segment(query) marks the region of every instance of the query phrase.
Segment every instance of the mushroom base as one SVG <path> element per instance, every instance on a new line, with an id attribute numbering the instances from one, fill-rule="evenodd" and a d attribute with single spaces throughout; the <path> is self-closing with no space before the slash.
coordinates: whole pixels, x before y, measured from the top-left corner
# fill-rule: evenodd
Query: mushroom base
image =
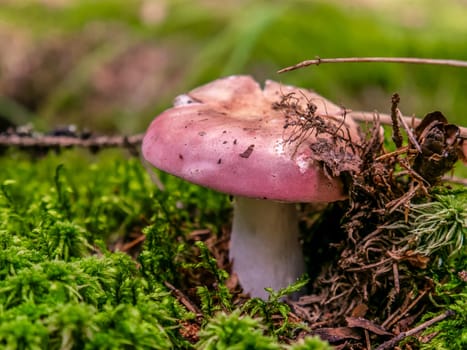
<path id="1" fill-rule="evenodd" d="M 264 288 L 269 287 L 276 290 L 286 287 L 303 275 L 305 268 L 302 247 L 300 243 L 296 208 L 296 204 L 253 199 L 236 196 L 234 206 L 234 214 L 230 246 L 230 257 L 233 261 L 233 270 L 237 275 L 245 293 L 249 293 L 251 297 L 259 297 L 267 300 L 268 294 Z"/>

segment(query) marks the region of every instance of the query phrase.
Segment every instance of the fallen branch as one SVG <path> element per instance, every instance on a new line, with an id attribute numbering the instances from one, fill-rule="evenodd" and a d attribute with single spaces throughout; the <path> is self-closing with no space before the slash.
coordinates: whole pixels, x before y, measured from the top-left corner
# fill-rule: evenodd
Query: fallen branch
<path id="1" fill-rule="evenodd" d="M 447 59 L 412 58 L 400 57 L 363 57 L 341 58 L 321 58 L 317 57 L 317 58 L 311 60 L 307 60 L 299 63 L 295 65 L 284 68 L 278 71 L 278 73 L 282 73 L 298 69 L 312 65 L 319 65 L 325 63 L 366 63 L 370 62 L 385 63 L 399 63 L 418 64 L 441 65 L 456 67 L 463 67 L 467 68 L 467 61 Z"/>
<path id="2" fill-rule="evenodd" d="M 10 147 L 11 146 L 25 148 L 64 148 L 71 147 L 94 148 L 98 149 L 103 148 L 120 147 L 133 148 L 138 146 L 142 141 L 144 134 L 138 134 L 131 136 L 97 136 L 84 139 L 78 137 L 62 136 L 21 136 L 15 134 L 7 135 L 0 135 L 0 146 Z"/>
<path id="3" fill-rule="evenodd" d="M 393 349 L 398 343 L 406 338 L 414 335 L 422 331 L 436 323 L 441 321 L 455 314 L 453 310 L 447 310 L 447 311 L 429 320 L 410 330 L 406 332 L 402 332 L 395 337 L 383 343 L 375 349 L 378 350 L 384 350 Z"/>

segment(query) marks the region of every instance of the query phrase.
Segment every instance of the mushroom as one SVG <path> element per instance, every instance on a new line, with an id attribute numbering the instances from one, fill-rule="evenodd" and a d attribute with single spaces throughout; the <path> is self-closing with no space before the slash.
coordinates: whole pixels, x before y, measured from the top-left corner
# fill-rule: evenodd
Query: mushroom
<path id="1" fill-rule="evenodd" d="M 299 235 L 296 202 L 330 202 L 346 199 L 345 189 L 339 174 L 346 170 L 345 163 L 354 164 L 357 157 L 351 145 L 359 140 L 357 126 L 352 120 L 343 117 L 341 108 L 313 92 L 279 84 L 273 81 L 267 81 L 263 90 L 250 76 L 230 76 L 204 85 L 176 98 L 173 107 L 165 111 L 151 123 L 143 140 L 142 149 L 144 158 L 157 168 L 199 185 L 235 196 L 230 247 L 230 257 L 233 261 L 233 268 L 244 291 L 254 297 L 267 298 L 266 286 L 278 290 L 296 281 L 305 271 L 304 261 Z"/>

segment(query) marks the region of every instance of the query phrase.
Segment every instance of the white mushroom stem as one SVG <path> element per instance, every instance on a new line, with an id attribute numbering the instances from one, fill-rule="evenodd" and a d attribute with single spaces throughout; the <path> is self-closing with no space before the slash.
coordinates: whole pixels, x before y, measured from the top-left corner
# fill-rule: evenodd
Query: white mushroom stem
<path id="1" fill-rule="evenodd" d="M 297 214 L 295 204 L 278 202 L 267 200 L 259 200 L 240 197 L 235 197 L 234 214 L 230 246 L 230 257 L 233 261 L 233 270 L 237 275 L 245 293 L 249 293 L 251 297 L 259 297 L 267 300 L 268 294 L 263 288 L 269 287 L 275 290 L 286 287 L 297 280 L 305 272 L 303 253 L 299 238 Z"/>

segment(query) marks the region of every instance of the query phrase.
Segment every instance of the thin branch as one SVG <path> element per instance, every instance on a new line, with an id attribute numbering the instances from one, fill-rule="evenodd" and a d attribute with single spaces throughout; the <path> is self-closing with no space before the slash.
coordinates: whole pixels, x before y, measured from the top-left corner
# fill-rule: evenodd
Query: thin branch
<path id="1" fill-rule="evenodd" d="M 164 280 L 164 285 L 171 290 L 180 303 L 184 305 L 187 309 L 198 317 L 200 317 L 202 314 L 201 310 L 181 291 L 168 282 Z"/>
<path id="2" fill-rule="evenodd" d="M 374 122 L 376 116 L 378 117 L 381 124 L 392 125 L 392 120 L 390 115 L 382 113 L 375 112 L 353 111 L 347 111 L 345 115 L 352 117 L 354 120 L 362 122 Z M 407 124 L 413 127 L 417 126 L 421 123 L 421 119 L 413 117 L 401 116 Z M 460 133 L 460 137 L 467 140 L 467 127 L 459 127 Z"/>
<path id="3" fill-rule="evenodd" d="M 405 121 L 403 116 L 399 109 L 397 107 L 396 112 L 396 114 L 397 116 L 404 128 L 410 141 L 415 148 L 417 149 L 418 153 L 422 153 L 422 149 L 412 132 L 406 121 Z"/>
<path id="4" fill-rule="evenodd" d="M 316 59 L 308 60 L 299 63 L 295 65 L 284 68 L 278 71 L 278 73 L 282 73 L 298 69 L 312 65 L 319 65 L 325 63 L 361 63 L 365 62 L 390 63 L 399 63 L 418 64 L 441 65 L 456 67 L 462 67 L 467 68 L 467 61 L 447 59 L 412 58 L 402 57 L 363 57 L 341 58 L 321 58 L 317 57 Z"/>
<path id="5" fill-rule="evenodd" d="M 399 273 L 398 264 L 399 263 L 395 262 L 393 264 L 393 269 L 394 287 L 395 293 L 398 294 L 400 293 L 400 284 Z M 394 250 L 394 246 L 393 244 L 393 248 Z"/>
<path id="6" fill-rule="evenodd" d="M 428 293 L 428 290 L 424 290 L 414 299 L 405 309 L 401 310 L 400 311 L 399 309 L 397 313 L 391 315 L 382 325 L 385 329 L 389 329 L 391 327 L 396 323 L 418 304 L 421 299 Z"/>
<path id="7" fill-rule="evenodd" d="M 403 147 L 402 146 L 403 140 L 402 136 L 400 132 L 398 116 L 397 113 L 398 109 L 398 105 L 400 101 L 400 96 L 396 93 L 394 93 L 391 99 L 391 122 L 393 131 L 392 138 L 397 148 Z"/>
<path id="8" fill-rule="evenodd" d="M 133 148 L 138 146 L 142 141 L 144 134 L 138 134 L 130 136 L 97 136 L 86 139 L 78 138 L 80 137 L 56 136 L 39 136 L 35 137 L 27 136 L 21 136 L 13 134 L 11 135 L 0 135 L 0 146 L 10 147 L 9 146 L 28 148 L 62 148 L 71 147 L 94 148 L 103 148 L 120 147 Z"/>
<path id="9" fill-rule="evenodd" d="M 398 335 L 390 340 L 383 343 L 375 349 L 378 350 L 383 350 L 392 349 L 401 341 L 406 338 L 414 335 L 422 331 L 436 323 L 441 321 L 455 314 L 453 310 L 447 310 L 447 311 L 433 318 L 406 332 L 402 332 Z"/>
<path id="10" fill-rule="evenodd" d="M 444 182 L 448 182 L 461 185 L 467 186 L 467 179 L 457 177 L 453 176 L 443 176 L 442 179 Z"/>

